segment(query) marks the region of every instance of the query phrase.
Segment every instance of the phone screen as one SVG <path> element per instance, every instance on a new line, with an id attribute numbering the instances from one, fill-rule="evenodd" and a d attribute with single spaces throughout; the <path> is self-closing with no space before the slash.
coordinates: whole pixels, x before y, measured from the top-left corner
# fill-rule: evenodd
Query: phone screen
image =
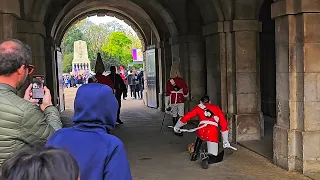
<path id="1" fill-rule="evenodd" d="M 35 99 L 43 99 L 44 93 L 44 76 L 35 76 L 33 77 L 32 92 L 32 98 Z"/>

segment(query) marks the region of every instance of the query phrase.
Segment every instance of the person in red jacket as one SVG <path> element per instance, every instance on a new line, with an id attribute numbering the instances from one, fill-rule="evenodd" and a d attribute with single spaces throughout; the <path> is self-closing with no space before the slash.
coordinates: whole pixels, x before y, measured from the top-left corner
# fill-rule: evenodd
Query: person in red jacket
<path id="1" fill-rule="evenodd" d="M 109 77 L 103 75 L 104 70 L 105 72 L 105 67 L 102 61 L 101 54 L 99 53 L 98 52 L 97 59 L 95 67 L 95 71 L 96 75 L 88 79 L 88 83 L 98 83 L 102 84 L 107 85 L 112 89 L 114 90 L 115 89 L 113 83 Z"/>
<path id="2" fill-rule="evenodd" d="M 200 104 L 181 118 L 179 120 L 174 127 L 174 132 L 178 133 L 182 130 L 180 128 L 187 124 L 189 120 L 197 116 L 198 116 L 200 122 L 198 127 L 194 129 L 190 130 L 184 130 L 190 132 L 197 131 L 197 138 L 195 144 L 194 151 L 191 156 L 191 161 L 196 161 L 198 157 L 201 145 L 203 141 L 207 141 L 207 145 L 208 153 L 202 153 L 202 168 L 207 169 L 209 164 L 217 163 L 222 161 L 224 154 L 224 150 L 218 154 L 219 132 L 219 126 L 222 135 L 223 143 L 223 148 L 232 148 L 229 142 L 228 137 L 228 123 L 222 111 L 219 106 L 213 105 L 210 101 L 209 96 L 205 96 L 200 100 Z"/>
<path id="3" fill-rule="evenodd" d="M 179 63 L 174 63 L 173 65 L 172 63 L 170 75 L 171 79 L 168 80 L 166 86 L 166 90 L 165 105 L 166 111 L 170 111 L 172 112 L 173 120 L 173 126 L 176 124 L 179 118 L 180 117 L 184 116 L 184 106 L 185 98 L 188 97 L 189 92 L 188 90 L 188 86 L 185 81 L 182 77 L 180 73 Z M 179 133 L 174 133 L 177 135 L 181 136 L 184 134 L 181 132 Z"/>

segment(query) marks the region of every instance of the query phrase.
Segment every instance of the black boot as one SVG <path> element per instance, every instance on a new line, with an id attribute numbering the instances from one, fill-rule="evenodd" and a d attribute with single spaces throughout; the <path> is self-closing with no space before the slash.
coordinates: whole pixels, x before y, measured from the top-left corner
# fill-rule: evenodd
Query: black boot
<path id="1" fill-rule="evenodd" d="M 199 158 L 198 157 L 200 150 L 203 140 L 198 137 L 197 137 L 194 148 L 194 151 L 191 156 L 191 161 L 195 161 Z"/>
<path id="2" fill-rule="evenodd" d="M 224 150 L 220 152 L 217 156 L 210 154 L 208 154 L 209 158 L 209 164 L 212 164 L 222 162 L 222 161 L 224 157 Z"/>
<path id="3" fill-rule="evenodd" d="M 209 157 L 207 153 L 206 152 L 202 152 L 201 154 L 200 152 L 201 161 L 201 165 L 203 169 L 208 169 L 209 165 Z"/>

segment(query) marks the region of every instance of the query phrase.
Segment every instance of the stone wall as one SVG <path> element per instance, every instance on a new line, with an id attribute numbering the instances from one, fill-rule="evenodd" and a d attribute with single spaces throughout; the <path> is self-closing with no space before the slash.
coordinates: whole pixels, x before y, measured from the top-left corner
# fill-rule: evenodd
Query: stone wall
<path id="1" fill-rule="evenodd" d="M 276 164 L 291 171 L 302 171 L 306 174 L 315 173 L 320 171 L 320 140 L 319 142 L 320 134 L 319 111 L 320 105 L 319 92 L 320 83 L 319 78 L 320 66 L 318 57 L 320 56 L 320 2 L 316 1 L 305 1 L 299 0 L 291 1 L 281 0 L 272 5 L 272 15 L 275 19 L 276 23 L 276 50 L 277 72 L 277 123 L 274 129 L 274 160 Z"/>

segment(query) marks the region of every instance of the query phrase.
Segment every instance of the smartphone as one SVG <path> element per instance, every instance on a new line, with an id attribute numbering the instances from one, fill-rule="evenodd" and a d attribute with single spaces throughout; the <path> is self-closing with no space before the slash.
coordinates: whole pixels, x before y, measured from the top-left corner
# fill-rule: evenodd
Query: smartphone
<path id="1" fill-rule="evenodd" d="M 44 76 L 40 75 L 35 75 L 34 77 L 33 75 L 32 88 L 32 98 L 35 99 L 39 100 L 39 104 L 42 104 L 42 102 L 44 94 L 44 83 L 45 81 Z"/>

